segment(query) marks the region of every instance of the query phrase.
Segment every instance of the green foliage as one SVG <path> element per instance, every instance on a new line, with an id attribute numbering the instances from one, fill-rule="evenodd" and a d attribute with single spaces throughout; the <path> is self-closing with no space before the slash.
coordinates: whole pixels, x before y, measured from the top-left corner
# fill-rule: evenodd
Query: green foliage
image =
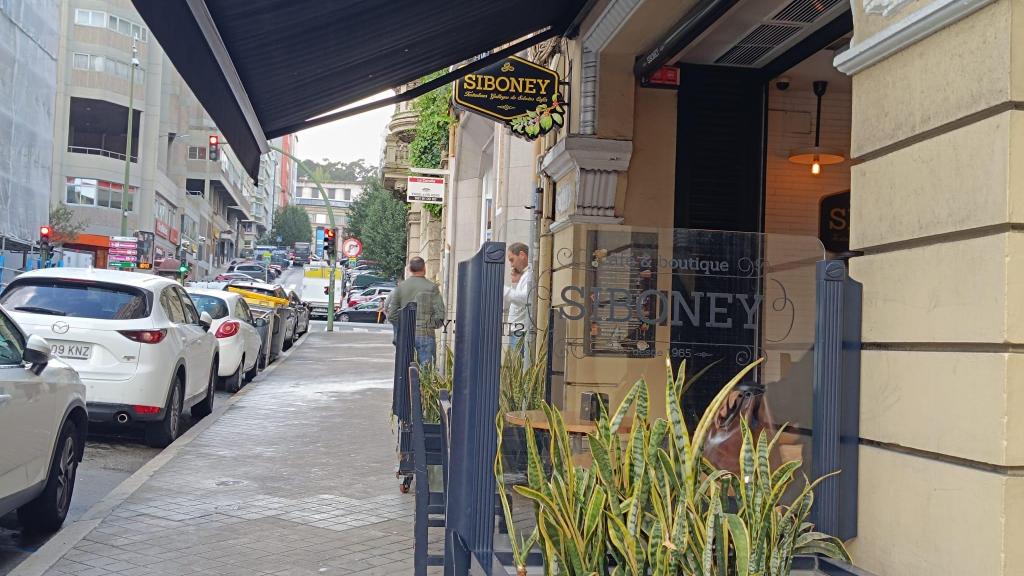
<path id="1" fill-rule="evenodd" d="M 528 139 L 532 140 L 556 128 L 563 126 L 565 110 L 559 101 L 559 95 L 556 91 L 551 105 L 539 104 L 534 110 L 530 110 L 525 114 L 512 119 L 510 125 L 511 129 L 517 134 Z"/>
<path id="2" fill-rule="evenodd" d="M 546 383 L 547 358 L 545 350 L 533 355 L 529 362 L 524 361 L 523 348 L 526 339 L 520 338 L 514 348 L 510 348 L 505 351 L 500 374 L 499 412 L 503 414 L 509 412 L 539 409 L 543 403 Z"/>
<path id="3" fill-rule="evenodd" d="M 300 207 L 296 205 L 289 205 L 274 211 L 273 226 L 269 236 L 276 241 L 277 236 L 281 237 L 280 245 L 290 246 L 296 242 L 310 242 L 312 238 L 312 227 L 307 213 Z"/>
<path id="4" fill-rule="evenodd" d="M 675 376 L 668 361 L 665 400 L 669 417 L 649 423 L 649 390 L 644 380 L 637 381 L 613 415 L 602 414 L 596 432 L 587 435 L 593 463 L 589 469 L 574 465 L 569 438 L 559 411 L 543 405 L 551 429 L 550 446 L 551 473 L 546 476 L 533 434 L 527 434 L 529 486 L 515 486 L 515 490 L 535 504 L 536 519 L 548 574 L 597 575 L 789 576 L 794 555 L 816 553 L 849 561 L 847 551 L 839 540 L 815 531 L 808 519 L 816 483 L 807 482 L 798 496 L 787 503 L 784 497 L 802 463 L 789 461 L 772 470 L 769 456 L 782 432 L 769 439 L 762 433 L 755 443 L 744 422 L 739 475 L 713 468 L 703 456 L 703 445 L 716 416 L 734 387 L 759 363 L 749 365 L 723 387 L 711 403 L 691 434 L 685 424 L 679 391 L 684 385 L 685 364 Z M 635 412 L 625 445 L 618 432 L 631 409 Z"/>
<path id="5" fill-rule="evenodd" d="M 449 110 L 452 88 L 449 84 L 418 97 L 414 103 L 414 108 L 419 114 L 416 130 L 416 134 L 409 147 L 409 158 L 410 166 L 420 168 L 439 168 L 448 151 L 449 127 L 452 121 Z M 422 79 L 423 83 L 441 76 L 445 71 L 439 71 Z"/>
<path id="6" fill-rule="evenodd" d="M 448 348 L 445 355 L 445 368 L 443 372 L 438 368 L 438 363 L 432 363 L 420 367 L 420 377 L 421 399 L 424 423 L 440 423 L 440 410 L 439 401 L 440 391 L 445 390 L 450 393 L 453 385 L 454 367 L 454 353 L 452 349 Z"/>
<path id="7" fill-rule="evenodd" d="M 307 159 L 301 162 L 309 171 L 315 173 L 321 182 L 331 181 L 338 182 L 364 182 L 377 174 L 377 167 L 365 165 L 364 158 L 349 162 L 331 161 L 325 158 L 320 163 Z"/>
<path id="8" fill-rule="evenodd" d="M 51 244 L 55 246 L 59 246 L 76 240 L 78 236 L 85 228 L 85 222 L 76 218 L 74 211 L 65 204 L 60 203 L 50 211 L 48 224 L 51 228 Z"/>
<path id="9" fill-rule="evenodd" d="M 353 202 L 349 219 L 349 232 L 361 241 L 364 249 L 362 257 L 377 262 L 381 272 L 390 277 L 399 277 L 405 266 L 407 235 L 406 230 L 407 204 L 395 198 L 391 192 L 383 187 L 378 179 L 370 178 L 363 194 Z"/>

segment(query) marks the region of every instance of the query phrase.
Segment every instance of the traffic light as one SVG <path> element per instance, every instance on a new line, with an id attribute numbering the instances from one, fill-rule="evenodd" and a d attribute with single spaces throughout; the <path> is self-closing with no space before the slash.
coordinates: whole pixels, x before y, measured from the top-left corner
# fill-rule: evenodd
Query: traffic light
<path id="1" fill-rule="evenodd" d="M 336 230 L 332 228 L 324 228 L 324 249 L 325 257 L 332 258 L 335 256 L 336 248 Z"/>
<path id="2" fill-rule="evenodd" d="M 211 161 L 217 161 L 219 158 L 219 137 L 216 135 L 209 135 L 208 159 Z"/>
<path id="3" fill-rule="evenodd" d="M 39 230 L 39 242 L 40 254 L 43 261 L 48 261 L 49 257 L 50 244 L 52 232 L 52 228 L 47 225 L 42 225 Z"/>

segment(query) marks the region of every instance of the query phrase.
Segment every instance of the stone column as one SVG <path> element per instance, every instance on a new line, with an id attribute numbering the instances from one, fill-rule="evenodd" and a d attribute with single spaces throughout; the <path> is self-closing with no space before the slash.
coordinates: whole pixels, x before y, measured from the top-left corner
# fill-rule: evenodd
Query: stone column
<path id="1" fill-rule="evenodd" d="M 995 576 L 1024 575 L 1024 377 L 1024 120 L 1024 3 L 1020 0 L 854 0 L 855 35 L 850 49 L 836 57 L 837 68 L 853 76 L 852 171 L 852 247 L 865 253 L 851 262 L 851 274 L 864 283 L 864 305 L 858 537 L 849 545 L 858 565 L 882 575 L 921 576 L 980 574 Z"/>

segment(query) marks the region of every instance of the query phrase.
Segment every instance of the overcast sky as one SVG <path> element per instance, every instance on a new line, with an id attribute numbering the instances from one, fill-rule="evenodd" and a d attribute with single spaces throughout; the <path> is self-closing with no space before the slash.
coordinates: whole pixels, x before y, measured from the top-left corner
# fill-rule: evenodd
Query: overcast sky
<path id="1" fill-rule="evenodd" d="M 386 126 L 393 112 L 393 106 L 390 105 L 358 115 L 297 133 L 296 156 L 302 159 L 310 159 L 318 162 L 325 158 L 334 161 L 350 162 L 362 158 L 367 165 L 378 165 L 384 138 L 386 134 Z M 394 94 L 390 91 L 355 104 L 379 99 Z"/>

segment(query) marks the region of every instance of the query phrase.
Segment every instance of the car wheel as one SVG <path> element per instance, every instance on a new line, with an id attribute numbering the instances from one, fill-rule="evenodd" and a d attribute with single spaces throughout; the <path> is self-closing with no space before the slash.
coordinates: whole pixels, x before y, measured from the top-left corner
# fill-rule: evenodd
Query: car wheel
<path id="1" fill-rule="evenodd" d="M 67 515 L 72 497 L 80 455 L 82 450 L 76 424 L 68 419 L 62 427 L 51 462 L 46 484 L 42 493 L 33 500 L 18 510 L 18 516 L 21 523 L 30 533 L 53 533 L 60 529 Z"/>
<path id="2" fill-rule="evenodd" d="M 217 377 L 217 368 L 219 364 L 219 358 L 215 356 L 211 368 L 206 397 L 200 402 L 192 407 L 190 412 L 193 417 L 198 420 L 212 413 L 213 409 L 215 394 L 215 388 Z"/>
<path id="3" fill-rule="evenodd" d="M 338 316 L 338 320 L 342 322 L 349 322 L 350 320 L 349 314 L 345 313 L 343 313 Z"/>
<path id="4" fill-rule="evenodd" d="M 224 380 L 224 387 L 226 391 L 233 393 L 238 391 L 241 387 L 243 383 L 243 376 L 245 361 L 245 357 L 243 356 L 235 372 Z"/>
<path id="5" fill-rule="evenodd" d="M 253 364 L 252 369 L 245 372 L 244 377 L 243 384 L 246 384 L 250 382 L 257 376 L 260 369 L 260 358 L 258 358 Z M 243 360 L 243 371 L 244 369 L 244 358 Z"/>
<path id="6" fill-rule="evenodd" d="M 182 394 L 183 383 L 180 378 L 176 378 L 174 382 L 165 412 L 164 420 L 149 423 L 146 428 L 146 443 L 150 446 L 156 448 L 164 448 L 174 441 L 178 436 L 180 430 L 182 405 L 183 401 Z"/>

